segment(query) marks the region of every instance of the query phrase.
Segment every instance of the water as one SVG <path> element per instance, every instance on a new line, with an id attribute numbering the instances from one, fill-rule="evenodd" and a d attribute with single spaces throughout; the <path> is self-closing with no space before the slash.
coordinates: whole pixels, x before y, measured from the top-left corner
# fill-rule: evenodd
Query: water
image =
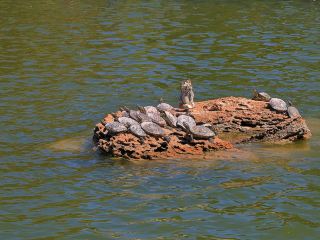
<path id="1" fill-rule="evenodd" d="M 231 239 L 319 239 L 320 162 L 319 145 L 320 59 L 320 1 L 94 1 L 4 1 L 0 2 L 0 180 L 0 239 Z M 297 105 L 313 131 L 314 136 L 310 141 L 281 146 L 259 145 L 242 146 L 242 153 L 227 154 L 218 153 L 207 159 L 129 162 L 99 156 L 90 151 L 89 143 L 94 125 L 107 112 L 114 111 L 119 105 L 155 104 L 161 96 L 173 104 L 177 104 L 177 94 L 180 81 L 189 77 L 193 79 L 197 100 L 226 96 L 250 96 L 254 87 L 276 96 L 291 100 Z"/>

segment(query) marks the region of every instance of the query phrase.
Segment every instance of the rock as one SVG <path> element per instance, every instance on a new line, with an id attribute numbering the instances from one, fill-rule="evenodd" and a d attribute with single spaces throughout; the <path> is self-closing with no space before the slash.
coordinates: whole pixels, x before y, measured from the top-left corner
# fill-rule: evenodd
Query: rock
<path id="1" fill-rule="evenodd" d="M 295 141 L 299 139 L 307 139 L 311 137 L 311 133 L 303 118 L 295 119 L 291 118 L 284 112 L 282 113 L 274 111 L 268 107 L 268 103 L 239 97 L 226 97 L 224 98 L 216 99 L 197 103 L 197 107 L 190 112 L 195 119 L 197 123 L 211 123 L 217 133 L 234 134 L 240 133 L 245 135 L 241 138 L 233 138 L 237 141 L 232 141 L 232 143 L 245 142 L 268 141 L 276 142 L 291 141 Z M 216 105 L 222 106 L 221 110 L 211 111 L 207 110 Z"/>
<path id="2" fill-rule="evenodd" d="M 106 134 L 106 130 L 103 124 L 97 124 L 94 130 L 94 135 L 93 139 L 97 148 L 116 157 L 122 157 L 132 159 L 146 159 L 193 158 L 198 157 L 209 151 L 224 151 L 234 149 L 234 144 L 240 143 L 261 142 L 292 142 L 301 139 L 307 139 L 311 137 L 311 133 L 303 118 L 291 118 L 285 113 L 281 113 L 271 110 L 268 106 L 268 102 L 257 101 L 240 97 L 226 97 L 201 102 L 197 102 L 194 108 L 189 110 L 189 115 L 193 117 L 198 125 L 209 123 L 213 125 L 214 129 L 218 134 L 212 141 L 206 140 L 195 140 L 191 142 L 187 141 L 185 132 L 178 128 L 162 129 L 165 131 L 165 135 L 170 137 L 170 143 L 166 142 L 165 139 L 149 136 L 147 136 L 142 143 L 141 139 L 128 132 L 121 133 L 114 136 Z M 105 123 L 115 121 L 109 113 L 102 122 Z M 121 114 L 120 112 L 115 114 Z"/>

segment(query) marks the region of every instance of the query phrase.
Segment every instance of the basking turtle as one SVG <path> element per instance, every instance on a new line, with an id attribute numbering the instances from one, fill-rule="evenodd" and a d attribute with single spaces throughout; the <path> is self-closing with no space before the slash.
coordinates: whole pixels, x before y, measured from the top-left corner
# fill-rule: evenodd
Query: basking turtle
<path id="1" fill-rule="evenodd" d="M 157 109 L 160 111 L 169 111 L 174 109 L 174 107 L 169 104 L 163 102 L 157 105 Z"/>
<path id="2" fill-rule="evenodd" d="M 160 113 L 157 109 L 156 107 L 152 106 L 145 106 L 144 108 L 146 112 L 147 113 L 160 114 Z"/>
<path id="3" fill-rule="evenodd" d="M 270 95 L 265 92 L 258 92 L 255 88 L 253 91 L 253 95 L 252 100 L 262 101 L 269 102 L 271 98 Z"/>
<path id="4" fill-rule="evenodd" d="M 159 112 L 158 111 L 156 112 L 147 112 L 145 108 L 140 106 L 138 107 L 140 111 L 141 113 L 142 111 L 142 113 L 147 115 L 147 117 L 149 117 L 151 121 L 157 124 L 162 127 L 164 127 L 166 125 L 166 121 L 161 117 Z M 146 121 L 148 121 L 147 119 Z"/>
<path id="5" fill-rule="evenodd" d="M 153 122 L 157 124 L 162 127 L 165 127 L 166 126 L 166 122 L 160 115 L 156 114 L 148 113 L 147 115 L 150 119 L 151 117 L 152 122 Z"/>
<path id="6" fill-rule="evenodd" d="M 131 118 L 127 117 L 120 117 L 116 120 L 126 126 L 128 128 L 133 125 L 138 125 L 139 123 L 135 120 Z"/>
<path id="7" fill-rule="evenodd" d="M 120 107 L 119 110 L 121 111 L 122 117 L 130 117 L 128 112 L 126 111 L 124 107 Z"/>
<path id="8" fill-rule="evenodd" d="M 129 108 L 125 106 L 121 108 L 126 112 L 128 116 L 126 117 L 129 117 L 135 120 L 135 121 L 139 121 L 138 116 L 139 111 L 129 109 Z"/>
<path id="9" fill-rule="evenodd" d="M 270 108 L 279 112 L 286 112 L 287 110 L 287 104 L 282 99 L 276 98 L 271 98 L 269 102 L 269 106 L 272 107 Z"/>
<path id="10" fill-rule="evenodd" d="M 185 128 L 185 124 L 189 125 L 190 128 L 194 127 L 195 125 L 196 127 L 196 123 L 194 119 L 190 116 L 184 115 L 180 115 L 179 117 L 178 115 L 176 126 L 183 128 L 181 129 L 188 130 Z"/>
<path id="11" fill-rule="evenodd" d="M 200 139 L 209 139 L 209 140 L 213 138 L 216 134 L 209 128 L 203 125 L 201 125 L 190 127 L 190 125 L 186 123 L 188 122 L 183 122 L 183 124 L 185 128 L 190 135 L 191 141 L 193 141 L 193 138 Z"/>
<path id="12" fill-rule="evenodd" d="M 127 131 L 127 127 L 123 124 L 119 122 L 115 121 L 116 122 L 107 123 L 105 126 L 108 132 L 109 133 L 113 135 L 123 132 L 126 132 Z"/>
<path id="13" fill-rule="evenodd" d="M 141 124 L 141 128 L 148 134 L 152 136 L 159 137 L 163 137 L 165 134 L 164 130 L 158 125 L 152 122 L 142 122 Z"/>
<path id="14" fill-rule="evenodd" d="M 292 102 L 290 101 L 288 101 L 288 107 L 287 111 L 290 118 L 294 118 L 301 117 L 301 116 L 297 108 L 293 106 Z"/>
<path id="15" fill-rule="evenodd" d="M 151 121 L 149 117 L 145 114 L 140 112 L 141 111 L 131 110 L 129 108 L 125 107 L 126 112 L 128 112 L 130 117 L 136 121 L 139 122 Z"/>
<path id="16" fill-rule="evenodd" d="M 143 138 L 147 136 L 147 135 L 144 130 L 143 130 L 139 124 L 135 124 L 137 125 L 132 125 L 129 127 L 129 131 L 136 136 L 140 138 Z"/>
<path id="17" fill-rule="evenodd" d="M 172 127 L 176 127 L 177 125 L 177 117 L 172 114 L 171 112 L 167 111 L 163 111 L 162 114 L 161 114 L 164 119 L 168 125 Z"/>

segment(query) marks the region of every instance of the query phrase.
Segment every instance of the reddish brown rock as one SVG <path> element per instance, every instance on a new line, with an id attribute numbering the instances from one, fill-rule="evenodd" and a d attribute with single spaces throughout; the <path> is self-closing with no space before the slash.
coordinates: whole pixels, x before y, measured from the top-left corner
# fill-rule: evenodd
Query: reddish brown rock
<path id="1" fill-rule="evenodd" d="M 257 101 L 240 97 L 227 97 L 223 98 L 200 102 L 197 103 L 195 108 L 191 110 L 191 114 L 195 119 L 197 123 L 212 123 L 218 133 L 244 133 L 244 136 L 232 142 L 243 142 L 270 141 L 274 142 L 293 141 L 300 139 L 307 139 L 311 137 L 311 133 L 303 118 L 291 118 L 285 113 L 278 113 L 268 107 L 268 103 L 263 101 Z"/>
<path id="2" fill-rule="evenodd" d="M 113 115 L 109 114 L 105 116 L 101 123 L 97 124 L 94 131 L 94 141 L 98 149 L 117 157 L 140 159 L 178 158 L 195 157 L 210 151 L 228 150 L 233 148 L 233 144 L 238 143 L 244 143 L 261 141 L 284 142 L 310 138 L 311 134 L 303 118 L 291 118 L 284 113 L 278 113 L 268 108 L 268 102 L 256 101 L 239 97 L 227 97 L 196 103 L 195 109 L 191 109 L 189 112 L 195 119 L 197 124 L 206 123 L 212 123 L 219 137 L 215 137 L 212 141 L 204 140 L 196 140 L 192 142 L 187 141 L 185 137 L 185 133 L 178 129 L 165 129 L 166 133 L 171 139 L 169 143 L 163 139 L 149 136 L 143 141 L 130 133 L 122 133 L 111 137 L 106 134 L 105 123 L 114 121 Z M 120 111 L 115 115 L 120 116 Z"/>

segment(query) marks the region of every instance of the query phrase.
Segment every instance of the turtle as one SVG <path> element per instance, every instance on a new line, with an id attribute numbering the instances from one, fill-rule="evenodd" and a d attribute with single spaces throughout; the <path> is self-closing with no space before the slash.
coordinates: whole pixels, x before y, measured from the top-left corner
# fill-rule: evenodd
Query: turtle
<path id="1" fill-rule="evenodd" d="M 271 98 L 269 102 L 269 104 L 270 108 L 279 112 L 286 112 L 287 110 L 287 106 L 286 102 L 281 99 L 277 98 Z"/>
<path id="2" fill-rule="evenodd" d="M 129 109 L 128 107 L 124 106 L 123 105 L 122 110 L 123 110 L 127 113 L 128 117 L 129 117 L 135 120 L 135 121 L 139 121 L 138 116 L 137 118 L 138 112 L 139 111 Z"/>
<path id="3" fill-rule="evenodd" d="M 253 95 L 252 100 L 262 101 L 269 102 L 271 98 L 269 94 L 265 92 L 258 92 L 255 88 L 253 91 Z"/>
<path id="4" fill-rule="evenodd" d="M 140 106 L 138 107 L 140 111 L 141 113 L 142 111 L 142 113 L 147 115 L 147 117 L 149 117 L 151 121 L 157 124 L 162 127 L 164 127 L 166 125 L 166 121 L 161 117 L 159 112 L 158 111 L 156 112 L 147 112 L 145 108 Z"/>
<path id="5" fill-rule="evenodd" d="M 140 111 L 131 110 L 134 111 L 133 116 L 133 117 L 137 118 L 135 120 L 140 123 L 145 122 L 149 122 L 153 120 L 144 113 Z"/>
<path id="6" fill-rule="evenodd" d="M 127 117 L 120 117 L 116 120 L 126 126 L 128 128 L 133 125 L 138 125 L 139 123 L 135 120 L 131 118 Z"/>
<path id="7" fill-rule="evenodd" d="M 109 133 L 113 135 L 117 134 L 118 133 L 125 132 L 127 131 L 127 127 L 123 124 L 119 122 L 115 121 L 116 122 L 113 122 L 105 124 L 105 126 L 108 132 Z"/>
<path id="8" fill-rule="evenodd" d="M 152 122 L 142 122 L 141 124 L 141 128 L 148 134 L 152 136 L 159 137 L 163 137 L 165 135 L 165 131 L 158 125 Z"/>
<path id="9" fill-rule="evenodd" d="M 290 101 L 288 101 L 288 105 L 287 112 L 290 118 L 292 118 L 301 117 L 301 116 L 297 108 L 293 106 L 292 102 Z"/>
<path id="10" fill-rule="evenodd" d="M 125 111 L 129 113 L 129 116 L 133 119 L 138 122 L 151 121 L 149 117 L 145 114 L 140 112 L 141 111 L 131 110 L 129 108 L 125 107 Z"/>
<path id="11" fill-rule="evenodd" d="M 199 139 L 206 139 L 210 140 L 214 137 L 216 136 L 215 132 L 210 129 L 210 128 L 203 125 L 198 125 L 191 127 L 190 126 L 187 122 L 183 122 L 183 124 L 189 135 L 191 139 L 190 138 L 191 142 L 192 142 L 194 138 Z"/>
<path id="12" fill-rule="evenodd" d="M 157 109 L 156 107 L 152 106 L 145 106 L 144 108 L 147 114 L 148 113 L 159 114 L 160 116 L 160 113 Z"/>
<path id="13" fill-rule="evenodd" d="M 169 111 L 174 109 L 174 107 L 167 103 L 161 102 L 163 103 L 161 103 L 157 105 L 157 109 L 160 111 Z"/>
<path id="14" fill-rule="evenodd" d="M 178 116 L 176 125 L 179 127 L 180 127 L 185 130 L 187 130 L 184 123 L 185 123 L 191 127 L 191 128 L 195 126 L 196 126 L 196 122 L 195 121 L 191 116 L 185 115 L 181 115 L 179 116 Z"/>
<path id="15" fill-rule="evenodd" d="M 172 127 L 176 127 L 177 125 L 177 117 L 172 114 L 171 112 L 167 111 L 163 111 L 161 115 L 169 126 Z"/>
<path id="16" fill-rule="evenodd" d="M 165 127 L 166 126 L 166 122 L 160 115 L 149 113 L 147 113 L 147 115 L 150 119 L 151 117 L 152 122 L 156 123 L 157 124 L 162 127 Z"/>
<path id="17" fill-rule="evenodd" d="M 122 117 L 130 117 L 128 112 L 126 111 L 124 107 L 120 107 L 119 109 L 121 112 Z"/>
<path id="18" fill-rule="evenodd" d="M 145 132 L 139 124 L 134 124 L 136 125 L 132 125 L 129 127 L 129 131 L 136 136 L 140 138 L 143 138 L 147 136 L 146 132 Z"/>

